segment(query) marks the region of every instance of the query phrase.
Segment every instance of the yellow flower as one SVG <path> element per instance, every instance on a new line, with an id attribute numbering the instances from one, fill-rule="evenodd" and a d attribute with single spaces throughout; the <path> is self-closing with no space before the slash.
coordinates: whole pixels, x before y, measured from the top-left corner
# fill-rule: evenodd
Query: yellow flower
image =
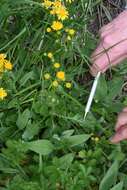
<path id="1" fill-rule="evenodd" d="M 63 24 L 61 22 L 57 21 L 53 21 L 52 25 L 51 26 L 52 29 L 57 31 L 62 29 L 63 28 Z"/>
<path id="2" fill-rule="evenodd" d="M 95 137 L 94 141 L 95 139 L 95 142 L 97 142 L 99 141 L 99 137 Z"/>
<path id="3" fill-rule="evenodd" d="M 50 12 L 51 15 L 55 15 L 56 13 L 55 9 L 52 9 Z"/>
<path id="4" fill-rule="evenodd" d="M 7 92 L 2 88 L 0 88 L 0 99 L 2 100 L 7 96 Z"/>
<path id="5" fill-rule="evenodd" d="M 51 32 L 51 28 L 49 26 L 47 29 L 47 32 Z"/>
<path id="6" fill-rule="evenodd" d="M 5 69 L 10 70 L 12 70 L 12 65 L 8 60 L 4 60 L 4 65 Z"/>
<path id="7" fill-rule="evenodd" d="M 47 72 L 44 76 L 45 79 L 48 80 L 51 78 L 50 74 L 48 73 Z"/>
<path id="8" fill-rule="evenodd" d="M 65 72 L 61 71 L 59 71 L 56 73 L 56 77 L 59 79 L 64 81 L 65 79 Z"/>
<path id="9" fill-rule="evenodd" d="M 0 54 L 0 59 L 2 59 L 2 60 L 6 58 L 6 54 Z"/>
<path id="10" fill-rule="evenodd" d="M 72 86 L 73 85 L 69 82 L 68 82 L 65 84 L 66 88 L 70 89 Z"/>
<path id="11" fill-rule="evenodd" d="M 44 7 L 48 8 L 47 9 L 51 7 L 52 6 L 52 2 L 48 0 L 44 0 L 44 2 L 42 3 Z"/>
<path id="12" fill-rule="evenodd" d="M 62 6 L 62 4 L 60 0 L 57 0 L 54 2 L 53 3 L 54 8 L 57 8 Z"/>
<path id="13" fill-rule="evenodd" d="M 60 7 L 56 9 L 56 13 L 58 17 L 59 20 L 64 20 L 68 18 L 69 14 L 65 7 L 63 6 Z"/>
<path id="14" fill-rule="evenodd" d="M 52 86 L 57 87 L 59 86 L 57 85 L 59 85 L 57 80 L 55 80 L 52 82 Z"/>
<path id="15" fill-rule="evenodd" d="M 46 55 L 51 59 L 53 58 L 53 54 L 50 52 Z"/>
<path id="16" fill-rule="evenodd" d="M 73 36 L 75 34 L 75 30 L 74 29 L 70 29 L 69 28 L 68 33 Z"/>
<path id="17" fill-rule="evenodd" d="M 54 67 L 57 68 L 61 67 L 60 66 L 60 63 L 54 63 Z"/>
<path id="18" fill-rule="evenodd" d="M 2 60 L 0 60 L 0 73 L 4 72 L 4 61 Z"/>

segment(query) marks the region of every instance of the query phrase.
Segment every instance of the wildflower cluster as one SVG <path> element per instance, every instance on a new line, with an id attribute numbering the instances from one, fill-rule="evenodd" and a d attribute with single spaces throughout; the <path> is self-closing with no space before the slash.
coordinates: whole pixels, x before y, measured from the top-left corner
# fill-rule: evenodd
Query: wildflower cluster
<path id="1" fill-rule="evenodd" d="M 60 32 L 63 32 L 63 35 L 66 36 L 66 40 L 68 41 L 72 40 L 72 39 L 75 34 L 75 30 L 72 28 L 66 27 L 64 23 L 65 20 L 69 19 L 69 12 L 66 7 L 64 2 L 60 0 L 56 0 L 52 1 L 48 0 L 43 0 L 43 2 L 42 4 L 45 9 L 48 10 L 49 15 L 53 16 L 52 17 L 50 25 L 46 28 L 47 33 L 56 32 L 56 33 L 61 35 L 59 35 L 59 39 L 61 37 L 62 39 L 62 33 Z M 67 79 L 66 74 L 63 68 L 63 65 L 58 59 L 56 60 L 52 52 L 48 52 L 48 53 L 43 54 L 49 58 L 52 63 L 52 67 L 55 71 L 55 75 L 54 73 L 52 78 L 51 74 L 48 72 L 44 74 L 44 78 L 45 80 L 49 80 L 52 82 L 52 86 L 57 88 L 60 82 L 65 82 L 65 87 L 69 89 L 72 87 L 72 83 L 68 81 L 66 81 Z M 74 1 L 72 0 L 66 0 L 66 3 L 71 3 Z M 56 42 L 56 39 L 54 39 L 54 43 Z M 56 36 L 58 37 L 58 35 Z M 51 79 L 53 78 L 53 80 Z M 54 38 L 54 35 L 53 36 Z M 59 41 L 58 39 L 57 40 Z M 65 43 L 65 40 L 64 41 Z"/>
<path id="2" fill-rule="evenodd" d="M 45 56 L 46 56 L 50 59 L 53 64 L 52 65 L 55 70 L 55 80 L 52 81 L 52 86 L 54 87 L 58 87 L 59 83 L 62 82 L 66 81 L 66 75 L 62 68 L 61 67 L 62 64 L 58 62 L 55 62 L 55 60 L 53 55 L 50 51 L 49 53 L 46 54 L 45 52 Z M 50 73 L 45 73 L 44 75 L 44 79 L 47 80 L 53 79 L 52 78 Z M 71 89 L 72 85 L 70 82 L 66 82 L 65 85 L 65 87 L 69 89 L 70 87 Z"/>
<path id="3" fill-rule="evenodd" d="M 2 79 L 2 74 L 8 70 L 12 70 L 12 65 L 10 61 L 6 59 L 6 55 L 4 54 L 0 54 L 0 79 Z M 0 87 L 0 99 L 3 100 L 7 95 L 6 89 L 5 91 L 4 88 Z"/>

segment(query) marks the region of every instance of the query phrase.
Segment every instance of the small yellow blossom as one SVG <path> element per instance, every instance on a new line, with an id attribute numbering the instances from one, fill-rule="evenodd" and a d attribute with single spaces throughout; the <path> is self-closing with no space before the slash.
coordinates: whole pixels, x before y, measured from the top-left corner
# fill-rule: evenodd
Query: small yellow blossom
<path id="1" fill-rule="evenodd" d="M 66 27 L 65 32 L 68 32 L 70 30 L 67 28 Z"/>
<path id="2" fill-rule="evenodd" d="M 7 92 L 2 88 L 0 88 L 0 99 L 2 100 L 7 96 Z"/>
<path id="3" fill-rule="evenodd" d="M 42 3 L 44 7 L 48 8 L 47 9 L 51 7 L 52 6 L 52 2 L 49 0 L 44 0 L 44 2 Z"/>
<path id="4" fill-rule="evenodd" d="M 54 67 L 56 68 L 60 68 L 60 63 L 54 63 Z"/>
<path id="5" fill-rule="evenodd" d="M 64 81 L 65 79 L 65 72 L 61 71 L 59 71 L 56 73 L 56 77 L 59 79 Z"/>
<path id="6" fill-rule="evenodd" d="M 53 58 L 53 54 L 50 52 L 46 55 L 51 59 Z"/>
<path id="7" fill-rule="evenodd" d="M 99 137 L 95 137 L 94 141 L 95 139 L 95 142 L 97 142 L 99 141 Z"/>
<path id="8" fill-rule="evenodd" d="M 68 18 L 69 17 L 69 13 L 68 12 L 64 6 L 60 6 L 62 7 L 56 9 L 56 13 L 58 17 L 59 20 L 64 20 Z"/>
<path id="9" fill-rule="evenodd" d="M 47 32 L 51 32 L 51 28 L 49 26 L 47 29 Z"/>
<path id="10" fill-rule="evenodd" d="M 2 58 L 2 60 L 6 58 L 6 54 L 0 54 L 0 61 Z"/>
<path id="11" fill-rule="evenodd" d="M 54 2 L 53 3 L 54 8 L 57 8 L 62 6 L 62 4 L 60 0 L 57 0 Z"/>
<path id="12" fill-rule="evenodd" d="M 48 73 L 47 72 L 44 76 L 45 79 L 48 80 L 51 78 L 50 74 Z"/>
<path id="13" fill-rule="evenodd" d="M 75 30 L 73 29 L 69 29 L 68 31 L 69 35 L 73 35 L 72 36 L 75 34 Z"/>
<path id="14" fill-rule="evenodd" d="M 57 21 L 53 21 L 52 25 L 51 26 L 52 29 L 57 31 L 62 29 L 63 28 L 63 24 L 61 22 Z"/>
<path id="15" fill-rule="evenodd" d="M 5 60 L 4 63 L 4 65 L 5 69 L 10 70 L 12 70 L 12 65 L 9 61 Z"/>
<path id="16" fill-rule="evenodd" d="M 57 80 L 55 80 L 52 82 L 52 86 L 57 87 L 59 86 L 57 85 L 59 85 Z"/>
<path id="17" fill-rule="evenodd" d="M 65 84 L 66 88 L 70 89 L 72 86 L 73 85 L 69 82 L 68 82 Z"/>

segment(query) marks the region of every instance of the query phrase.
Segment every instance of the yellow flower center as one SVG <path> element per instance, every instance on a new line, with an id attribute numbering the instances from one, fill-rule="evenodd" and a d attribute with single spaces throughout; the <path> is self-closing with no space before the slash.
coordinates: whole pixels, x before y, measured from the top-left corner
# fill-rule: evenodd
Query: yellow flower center
<path id="1" fill-rule="evenodd" d="M 65 79 L 65 72 L 61 71 L 59 71 L 56 73 L 56 77 L 59 79 L 64 81 Z"/>
<path id="2" fill-rule="evenodd" d="M 65 84 L 66 88 L 70 89 L 72 86 L 73 85 L 69 82 L 68 82 Z"/>

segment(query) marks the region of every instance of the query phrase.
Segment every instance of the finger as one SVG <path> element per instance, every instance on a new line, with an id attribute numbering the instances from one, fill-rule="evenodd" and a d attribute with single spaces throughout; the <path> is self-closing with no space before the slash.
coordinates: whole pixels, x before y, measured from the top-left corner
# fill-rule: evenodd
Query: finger
<path id="1" fill-rule="evenodd" d="M 99 30 L 99 34 L 101 38 L 102 39 L 109 35 L 111 34 L 109 33 L 114 33 L 112 32 L 116 31 L 116 28 L 113 22 L 112 22 L 107 25 L 109 26 L 103 27 L 103 28 Z"/>
<path id="2" fill-rule="evenodd" d="M 123 112 L 127 112 L 127 108 L 126 106 L 123 110 Z"/>
<path id="3" fill-rule="evenodd" d="M 127 139 L 127 124 L 126 126 L 122 126 L 115 134 L 110 140 L 112 143 L 118 143 L 123 140 Z"/>
<path id="4" fill-rule="evenodd" d="M 116 60 L 112 62 L 110 63 L 112 64 L 108 64 L 102 71 L 103 73 L 107 71 L 106 70 L 110 68 L 111 66 L 115 66 L 119 64 L 124 60 L 127 58 L 127 55 L 123 55 L 119 58 L 116 58 Z"/>
<path id="5" fill-rule="evenodd" d="M 127 112 L 121 112 L 118 117 L 115 128 L 116 131 L 118 131 L 120 127 L 126 124 L 127 124 Z"/>
<path id="6" fill-rule="evenodd" d="M 127 58 L 126 54 L 125 56 L 124 54 L 123 56 L 119 58 L 115 58 L 117 59 L 113 62 L 110 61 L 112 63 L 109 63 L 109 59 L 108 60 L 107 55 L 103 56 L 102 56 L 97 60 L 95 62 L 90 69 L 90 73 L 94 76 L 96 76 L 99 71 L 103 73 L 107 71 L 106 70 L 110 68 L 112 66 L 114 66 L 120 63 L 125 59 Z"/>

